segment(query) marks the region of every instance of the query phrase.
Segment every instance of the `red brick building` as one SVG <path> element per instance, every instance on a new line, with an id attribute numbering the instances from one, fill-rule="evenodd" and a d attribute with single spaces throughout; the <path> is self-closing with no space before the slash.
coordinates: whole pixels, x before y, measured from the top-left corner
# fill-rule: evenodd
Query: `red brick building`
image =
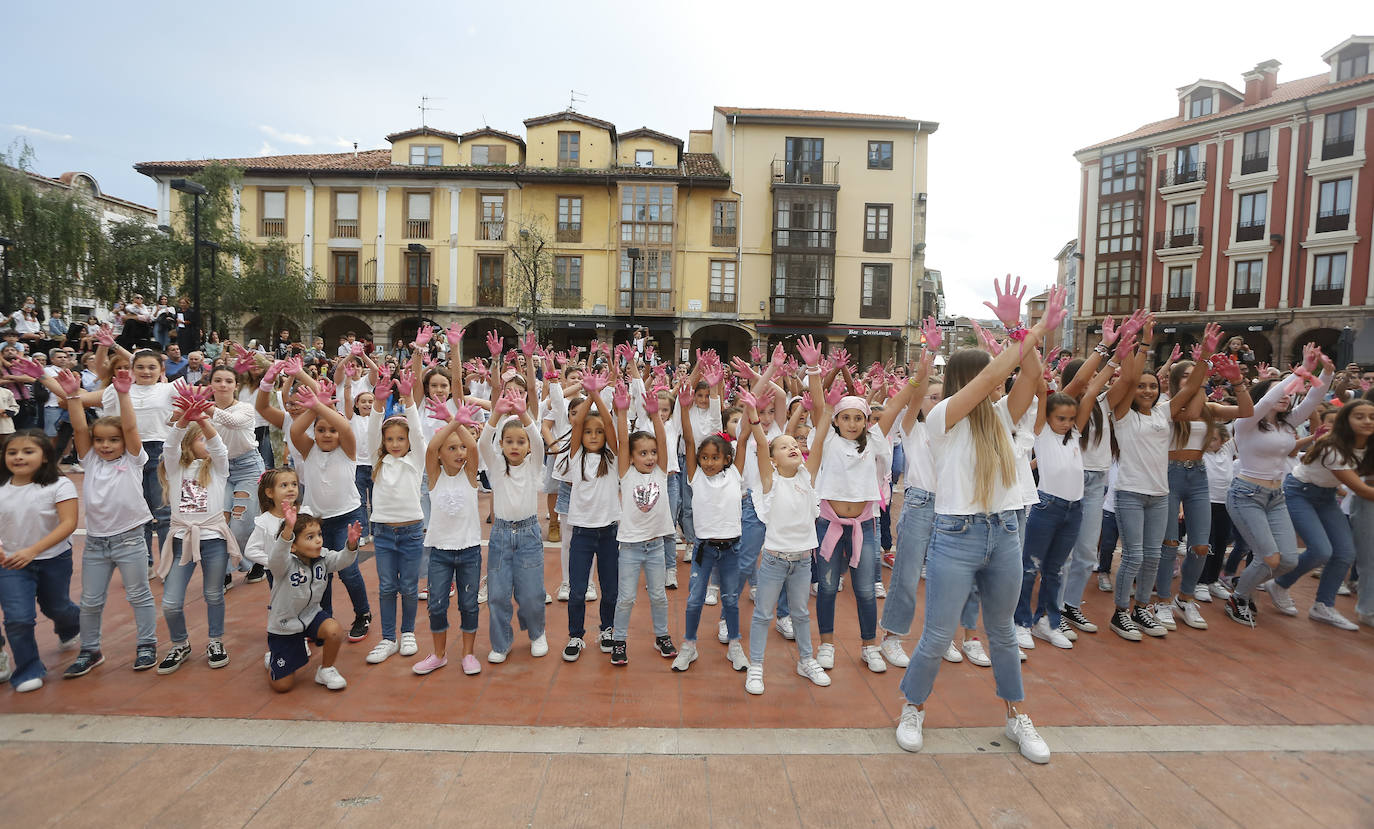
<path id="1" fill-rule="evenodd" d="M 1317 341 L 1335 357 L 1343 345 L 1363 362 L 1374 360 L 1374 305 L 1374 259 L 1371 255 L 1374 209 L 1374 37 L 1351 37 L 1321 56 L 1330 68 L 1321 74 L 1279 84 L 1277 61 L 1265 61 L 1243 75 L 1244 92 L 1220 81 L 1201 79 L 1178 90 L 1178 114 L 1076 152 L 1082 169 L 1079 235 L 1082 266 L 1074 317 L 1076 342 L 1091 345 L 1104 314 L 1123 315 L 1142 305 L 1158 313 L 1161 351 L 1178 342 L 1192 344 L 1205 322 L 1218 321 L 1229 334 L 1243 334 L 1261 361 L 1286 362 L 1307 342 Z"/>

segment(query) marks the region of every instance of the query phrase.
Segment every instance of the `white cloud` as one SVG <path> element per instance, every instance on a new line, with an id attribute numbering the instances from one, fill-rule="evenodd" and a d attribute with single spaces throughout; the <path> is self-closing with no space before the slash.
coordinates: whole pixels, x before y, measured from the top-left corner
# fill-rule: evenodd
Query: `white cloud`
<path id="1" fill-rule="evenodd" d="M 69 134 L 57 133 L 38 128 L 20 124 L 7 124 L 7 128 L 17 132 L 51 140 L 60 141 L 69 141 L 73 140 L 73 136 Z"/>
<path id="2" fill-rule="evenodd" d="M 260 125 L 259 129 L 270 137 L 281 142 L 303 146 L 310 146 L 321 142 L 307 135 L 282 131 L 268 125 Z"/>
<path id="3" fill-rule="evenodd" d="M 279 151 L 267 141 L 264 140 L 258 152 L 258 156 L 268 156 L 278 154 Z"/>

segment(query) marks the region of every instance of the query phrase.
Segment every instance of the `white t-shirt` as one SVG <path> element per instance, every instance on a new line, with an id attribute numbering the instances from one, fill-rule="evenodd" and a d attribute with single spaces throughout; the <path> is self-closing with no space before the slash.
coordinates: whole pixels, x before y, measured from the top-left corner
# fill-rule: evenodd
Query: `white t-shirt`
<path id="1" fill-rule="evenodd" d="M 1024 503 L 1015 477 L 1008 483 L 998 474 L 994 475 L 992 491 L 987 506 L 975 502 L 975 470 L 977 454 L 975 450 L 969 419 L 965 417 L 948 429 L 945 422 L 948 398 L 935 405 L 925 421 L 929 436 L 938 483 L 935 493 L 935 510 L 936 514 L 959 515 L 986 514 L 1022 509 Z M 1012 423 L 1005 407 L 994 406 L 994 412 L 1011 442 Z"/>
<path id="2" fill-rule="evenodd" d="M 130 400 L 134 407 L 140 439 L 144 442 L 165 442 L 168 431 L 168 421 L 172 415 L 173 385 L 159 382 L 148 385 L 132 384 L 129 391 Z M 102 391 L 102 414 L 106 416 L 119 416 L 119 406 L 117 394 L 113 386 L 109 385 Z"/>
<path id="3" fill-rule="evenodd" d="M 933 493 L 937 489 L 934 463 L 928 431 L 925 423 L 917 419 L 913 424 L 912 429 L 901 436 L 906 460 L 906 468 L 904 472 L 905 486 Z"/>
<path id="4" fill-rule="evenodd" d="M 1116 513 L 1116 486 L 1119 473 L 1119 464 L 1114 462 L 1108 470 L 1107 479 L 1107 487 L 1104 496 L 1104 512 Z"/>
<path id="5" fill-rule="evenodd" d="M 376 459 L 369 441 L 368 426 L 369 418 L 354 413 L 349 416 L 349 423 L 355 439 L 355 466 L 361 466 L 372 467 Z"/>
<path id="6" fill-rule="evenodd" d="M 823 455 L 814 486 L 821 499 L 851 502 L 878 501 L 881 497 L 881 481 L 880 472 L 885 471 L 890 474 L 892 448 L 877 426 L 868 427 L 865 447 L 861 452 L 858 442 L 841 436 L 829 425 L 812 430 L 812 446 L 818 433 L 824 436 Z"/>
<path id="7" fill-rule="evenodd" d="M 667 456 L 667 474 L 679 473 L 681 469 L 676 448 L 681 440 L 681 428 L 678 418 L 665 415 L 661 412 L 664 417 L 664 450 Z M 652 432 L 652 424 L 647 431 Z"/>
<path id="8" fill-rule="evenodd" d="M 315 446 L 306 458 L 298 461 L 297 471 L 305 488 L 305 503 L 322 518 L 331 518 L 347 514 L 358 508 L 362 503 L 356 486 L 355 461 L 347 456 L 340 447 L 326 453 Z"/>
<path id="9" fill-rule="evenodd" d="M 689 404 L 688 415 L 692 428 L 693 436 L 698 447 L 707 436 L 721 432 L 723 428 L 720 398 L 713 395 L 708 398 L 708 406 L 704 409 L 698 407 L 694 404 Z M 681 450 L 685 453 L 685 447 Z"/>
<path id="10" fill-rule="evenodd" d="M 1016 455 L 1017 486 L 1020 493 L 1023 507 L 1029 507 L 1039 503 L 1039 498 L 1033 471 L 1031 465 L 1031 456 L 1035 443 L 1034 427 L 1038 409 L 1038 398 L 1033 398 L 1013 430 L 1013 444 Z M 1008 410 L 1009 398 L 1005 396 L 994 405 Z"/>
<path id="11" fill-rule="evenodd" d="M 597 476 L 603 453 L 591 453 L 580 448 L 569 460 L 566 478 L 571 484 L 571 489 L 567 519 L 573 527 L 595 528 L 607 526 L 619 520 L 622 512 L 616 459 L 608 450 L 603 452 L 607 469 L 605 474 Z"/>
<path id="12" fill-rule="evenodd" d="M 265 419 L 256 410 L 256 402 L 257 388 L 252 386 L 246 386 L 238 390 L 236 396 L 237 400 L 246 404 L 253 411 L 254 419 L 254 428 L 270 427 L 270 423 Z"/>
<path id="13" fill-rule="evenodd" d="M 456 475 L 448 475 L 440 466 L 438 477 L 430 491 L 431 517 L 424 539 L 424 546 L 453 551 L 461 551 L 481 544 L 481 534 L 477 504 L 477 494 L 464 471 Z"/>
<path id="14" fill-rule="evenodd" d="M 691 480 L 693 513 L 696 535 L 700 539 L 731 539 L 740 537 L 742 524 L 741 515 L 742 480 L 738 471 L 732 464 L 713 476 L 708 477 L 699 466 Z"/>
<path id="15" fill-rule="evenodd" d="M 216 406 L 213 410 L 212 417 L 216 429 L 225 443 L 231 459 L 257 452 L 258 447 L 254 431 L 254 418 L 256 414 L 253 405 L 237 401 L 224 410 Z"/>
<path id="16" fill-rule="evenodd" d="M 7 555 L 12 555 L 40 541 L 58 525 L 57 503 L 78 499 L 76 488 L 69 478 L 62 476 L 53 485 L 43 486 L 33 483 L 17 486 L 12 481 L 0 486 L 0 540 Z M 70 538 L 65 538 L 35 556 L 35 560 L 52 559 L 71 549 Z"/>
<path id="17" fill-rule="evenodd" d="M 784 477 L 775 470 L 770 490 L 763 495 L 763 505 L 759 515 L 766 525 L 764 548 L 770 552 L 786 554 L 806 552 L 818 547 L 815 520 L 819 513 L 819 500 L 811 483 L 810 474 L 805 466 L 800 466 L 792 477 Z"/>
<path id="18" fill-rule="evenodd" d="M 153 519 L 142 494 L 143 468 L 149 456 L 139 447 L 127 447 L 124 456 L 112 461 L 102 460 L 93 448 L 80 458 L 84 469 L 83 490 L 86 529 L 90 537 L 107 538 L 146 524 Z M 126 451 L 136 448 L 137 452 Z"/>
<path id="19" fill-rule="evenodd" d="M 647 541 L 674 534 L 674 524 L 670 511 L 666 472 L 656 463 L 648 474 L 638 471 L 632 464 L 627 470 L 619 486 L 621 507 L 617 537 L 617 541 L 628 543 Z"/>
<path id="20" fill-rule="evenodd" d="M 500 447 L 500 428 L 507 420 L 489 421 L 484 427 L 477 441 L 479 455 L 486 465 L 492 490 L 492 501 L 495 517 L 507 521 L 521 521 L 537 515 L 537 503 L 542 490 L 544 446 L 539 426 L 533 423 L 524 428 L 530 445 L 530 452 L 519 466 L 508 466 Z"/>
<path id="21" fill-rule="evenodd" d="M 745 490 L 751 493 L 756 515 L 761 515 L 763 508 L 763 494 L 759 466 L 758 449 L 752 438 L 752 431 L 746 429 L 744 437 L 737 441 L 736 452 L 746 452 L 742 474 L 742 484 Z M 774 421 L 769 421 L 765 428 L 765 443 L 770 442 L 783 432 Z M 748 423 L 741 422 L 747 427 Z"/>
<path id="22" fill-rule="evenodd" d="M 44 408 L 57 408 L 64 405 L 62 396 L 50 393 L 44 403 Z M 49 365 L 43 369 L 45 376 L 54 378 L 59 376 L 61 370 L 55 366 Z"/>
<path id="23" fill-rule="evenodd" d="M 1169 492 L 1167 458 L 1171 439 L 1171 416 L 1168 402 L 1160 400 L 1149 414 L 1142 414 L 1131 408 L 1124 417 L 1117 419 L 1115 428 L 1120 449 L 1117 490 L 1148 495 L 1164 495 Z"/>
<path id="24" fill-rule="evenodd" d="M 268 549 L 275 539 L 284 519 L 275 516 L 268 512 L 258 514 L 254 519 L 254 528 L 242 550 L 242 557 L 249 562 L 266 566 L 268 561 Z"/>
<path id="25" fill-rule="evenodd" d="M 1087 442 L 1087 446 L 1082 451 L 1084 469 L 1091 471 L 1107 471 L 1111 466 L 1113 461 L 1111 451 L 1111 436 L 1113 425 L 1113 417 L 1104 392 L 1097 399 L 1096 403 L 1102 419 L 1102 429 L 1094 432 Z"/>
<path id="26" fill-rule="evenodd" d="M 1341 485 L 1332 472 L 1339 470 L 1353 470 L 1353 466 L 1342 461 L 1334 450 L 1325 452 L 1323 456 L 1311 463 L 1299 462 L 1293 469 L 1291 473 L 1295 479 L 1301 482 L 1325 488 L 1334 488 Z M 1364 457 L 1365 449 L 1355 449 L 1354 453 L 1356 465 Z"/>
<path id="27" fill-rule="evenodd" d="M 1083 465 L 1078 430 L 1071 428 L 1065 445 L 1065 436 L 1056 434 L 1047 424 L 1037 437 L 1035 443 L 1035 452 L 1039 477 L 1039 491 L 1072 502 L 1080 501 L 1083 497 Z"/>
<path id="28" fill-rule="evenodd" d="M 1207 476 L 1210 503 L 1226 503 L 1230 485 L 1234 477 L 1235 453 L 1234 439 L 1229 439 L 1215 452 L 1205 452 L 1203 458 Z"/>
<path id="29" fill-rule="evenodd" d="M 180 462 L 181 456 L 180 446 L 184 429 L 174 429 L 169 432 L 161 461 L 166 471 L 168 500 L 172 516 L 185 516 L 194 524 L 208 516 L 224 512 L 226 487 L 228 472 L 228 454 L 224 442 L 217 435 L 204 443 L 210 459 L 195 459 L 183 467 Z M 219 531 L 203 527 L 200 534 L 202 539 L 224 538 Z M 211 469 L 206 486 L 199 484 L 201 467 L 208 463 Z M 185 538 L 190 531 L 183 527 L 174 531 L 174 537 Z"/>

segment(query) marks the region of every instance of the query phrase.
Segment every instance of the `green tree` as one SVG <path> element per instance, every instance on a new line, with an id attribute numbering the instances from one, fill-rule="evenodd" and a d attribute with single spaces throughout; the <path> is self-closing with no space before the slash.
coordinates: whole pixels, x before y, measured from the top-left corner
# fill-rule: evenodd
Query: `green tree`
<path id="1" fill-rule="evenodd" d="M 515 265 L 507 282 L 507 302 L 516 307 L 521 324 L 534 331 L 542 333 L 554 284 L 553 260 L 551 240 L 544 215 L 522 216 L 516 223 L 510 249 Z"/>

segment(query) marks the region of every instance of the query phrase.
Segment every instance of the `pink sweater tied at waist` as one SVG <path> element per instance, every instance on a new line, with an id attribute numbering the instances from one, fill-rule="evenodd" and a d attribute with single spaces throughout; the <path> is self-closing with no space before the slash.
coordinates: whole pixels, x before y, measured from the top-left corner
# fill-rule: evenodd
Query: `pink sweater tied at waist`
<path id="1" fill-rule="evenodd" d="M 850 567 L 857 567 L 861 557 L 863 541 L 862 523 L 874 517 L 873 502 L 867 502 L 864 510 L 859 516 L 848 518 L 837 516 L 828 500 L 822 499 L 820 503 L 820 516 L 828 522 L 828 527 L 819 549 L 820 557 L 826 561 L 830 560 L 846 526 L 851 528 L 851 544 Z"/>

